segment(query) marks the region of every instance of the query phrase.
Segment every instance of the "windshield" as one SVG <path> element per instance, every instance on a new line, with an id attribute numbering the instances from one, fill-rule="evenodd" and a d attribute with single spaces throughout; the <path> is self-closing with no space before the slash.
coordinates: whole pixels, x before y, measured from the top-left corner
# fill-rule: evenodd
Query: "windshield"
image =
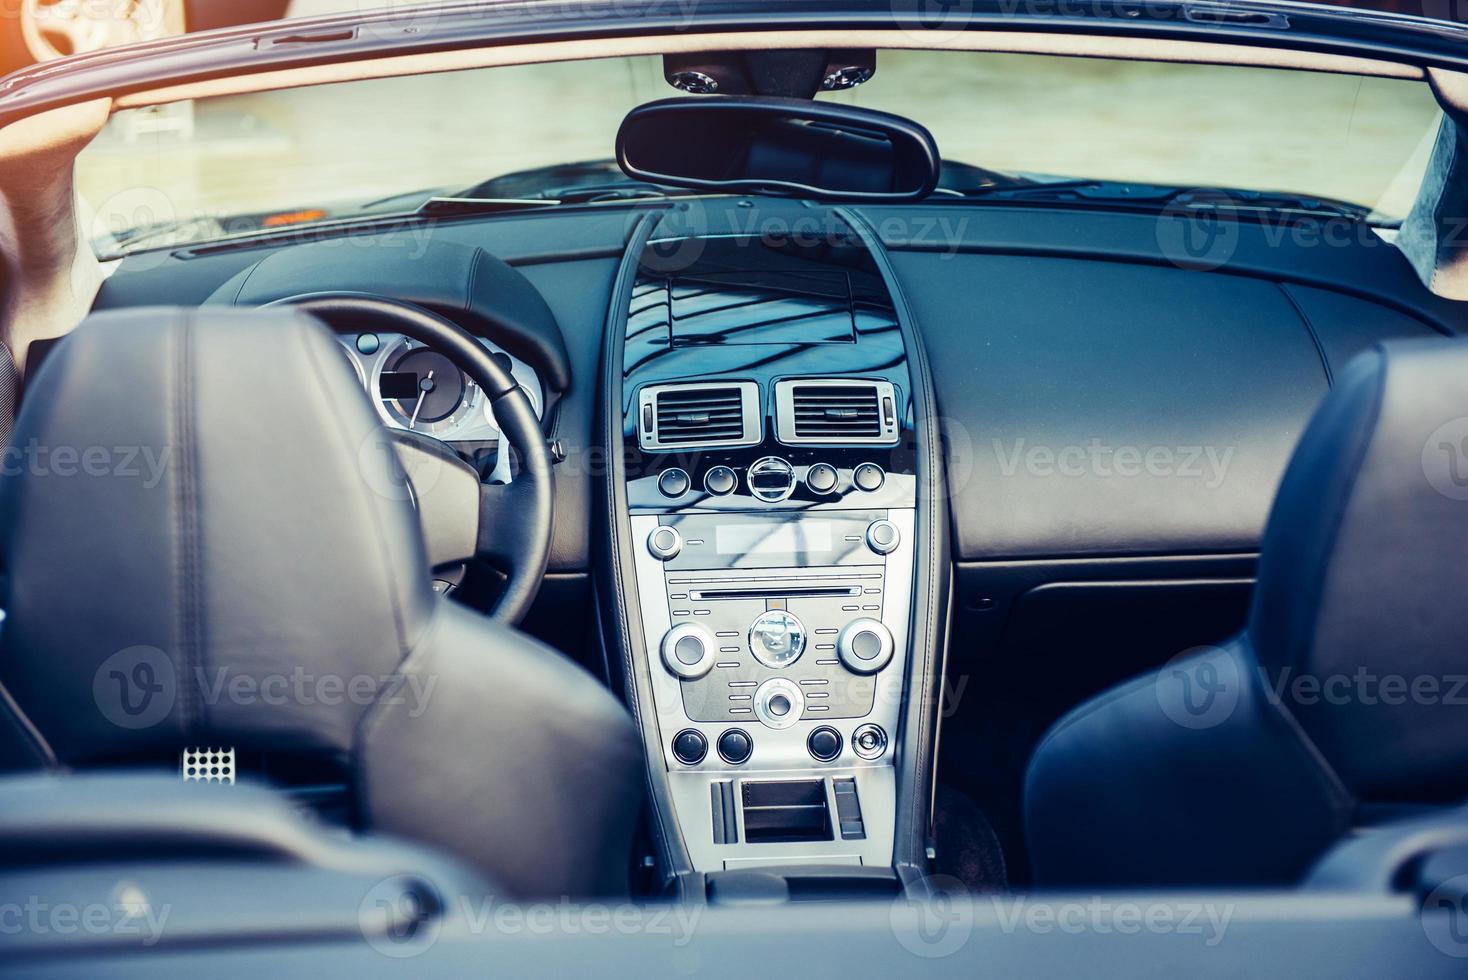
<path id="1" fill-rule="evenodd" d="M 530 65 L 355 82 L 200 101 L 119 113 L 78 162 L 78 185 L 96 246 L 102 254 L 218 238 L 228 234 L 419 208 L 430 196 L 559 197 L 571 187 L 625 183 L 609 159 L 622 115 L 642 102 L 677 94 L 662 78 L 661 58 L 649 57 Z M 875 77 L 855 90 L 824 97 L 912 117 L 933 132 L 947 164 L 944 185 L 993 171 L 1034 180 L 1088 179 L 1310 195 L 1357 204 L 1386 222 L 1406 215 L 1423 175 L 1441 114 L 1427 86 L 1421 82 L 1269 69 L 988 53 L 881 51 Z"/>

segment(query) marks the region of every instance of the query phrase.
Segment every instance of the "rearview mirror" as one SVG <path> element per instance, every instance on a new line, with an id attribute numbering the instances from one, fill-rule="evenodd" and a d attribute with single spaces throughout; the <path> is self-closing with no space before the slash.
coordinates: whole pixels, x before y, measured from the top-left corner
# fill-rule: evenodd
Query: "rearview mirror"
<path id="1" fill-rule="evenodd" d="M 892 114 L 806 100 L 768 97 L 713 96 L 698 98 L 675 98 L 648 103 L 631 111 L 622 122 L 616 141 L 617 162 L 632 179 L 667 185 L 730 192 L 766 191 L 820 199 L 907 201 L 925 198 L 937 184 L 940 156 L 932 135 L 919 124 Z"/>

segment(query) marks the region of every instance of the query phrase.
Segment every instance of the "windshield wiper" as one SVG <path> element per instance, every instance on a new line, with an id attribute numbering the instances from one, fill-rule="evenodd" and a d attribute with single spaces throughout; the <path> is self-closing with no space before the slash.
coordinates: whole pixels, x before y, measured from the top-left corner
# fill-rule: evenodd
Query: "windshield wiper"
<path id="1" fill-rule="evenodd" d="M 1019 184 L 994 184 L 961 191 L 961 199 L 1017 200 L 1131 206 L 1152 210 L 1170 207 L 1222 212 L 1268 212 L 1346 218 L 1384 224 L 1389 223 L 1370 209 L 1353 203 L 1322 197 L 1231 188 L 1194 188 L 1092 179 L 1077 179 Z"/>

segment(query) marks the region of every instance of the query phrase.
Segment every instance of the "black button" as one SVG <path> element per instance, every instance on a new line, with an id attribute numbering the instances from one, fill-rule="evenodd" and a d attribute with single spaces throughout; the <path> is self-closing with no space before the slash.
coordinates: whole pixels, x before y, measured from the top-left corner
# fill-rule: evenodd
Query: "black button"
<path id="1" fill-rule="evenodd" d="M 789 712 L 791 707 L 789 699 L 782 695 L 776 695 L 769 700 L 768 709 L 771 714 L 777 717 L 783 716 Z"/>
<path id="2" fill-rule="evenodd" d="M 658 485 L 660 492 L 669 497 L 680 497 L 688 491 L 691 485 L 690 477 L 685 471 L 679 468 L 671 468 L 662 472 L 658 480 Z"/>
<path id="3" fill-rule="evenodd" d="M 726 762 L 733 765 L 741 765 L 751 757 L 753 745 L 751 737 L 741 729 L 731 729 L 726 731 L 720 736 L 717 746 L 720 757 Z"/>
<path id="4" fill-rule="evenodd" d="M 807 470 L 805 481 L 810 490 L 818 494 L 828 494 L 836 488 L 839 474 L 833 465 L 826 463 L 817 463 Z"/>
<path id="5" fill-rule="evenodd" d="M 881 467 L 873 463 L 862 463 L 855 469 L 852 480 L 861 491 L 872 492 L 881 488 L 885 479 L 885 474 Z"/>
<path id="6" fill-rule="evenodd" d="M 727 466 L 720 465 L 712 468 L 705 474 L 704 485 L 707 492 L 717 495 L 725 495 L 731 493 L 737 486 L 737 477 L 733 470 Z"/>
<path id="7" fill-rule="evenodd" d="M 695 765 L 703 761 L 707 750 L 707 743 L 705 737 L 696 730 L 689 729 L 681 732 L 674 739 L 672 748 L 674 756 L 685 765 Z"/>
<path id="8" fill-rule="evenodd" d="M 837 731 L 829 727 L 821 727 L 812 731 L 808 739 L 808 749 L 812 757 L 821 762 L 829 762 L 837 758 L 840 754 L 842 746 L 842 738 Z"/>

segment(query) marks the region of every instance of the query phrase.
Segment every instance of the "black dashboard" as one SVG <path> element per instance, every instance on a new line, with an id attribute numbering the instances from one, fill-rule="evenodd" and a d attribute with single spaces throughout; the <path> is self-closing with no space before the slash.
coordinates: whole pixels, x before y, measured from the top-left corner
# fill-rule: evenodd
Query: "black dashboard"
<path id="1" fill-rule="evenodd" d="M 1295 435 L 1341 364 L 1375 339 L 1457 332 L 1466 318 L 1458 305 L 1429 295 L 1395 249 L 1366 235 L 1332 245 L 1242 222 L 1230 261 L 1204 272 L 1171 263 L 1150 216 L 1044 208 L 859 207 L 884 245 L 927 346 L 944 421 L 956 558 L 964 561 L 1251 552 Z M 235 301 L 261 301 L 317 291 L 372 291 L 428 306 L 495 340 L 537 370 L 549 388 L 547 424 L 571 456 L 557 471 L 557 531 L 551 568 L 569 573 L 590 568 L 591 483 L 598 468 L 591 440 L 604 326 L 622 254 L 639 210 L 578 208 L 561 212 L 459 220 L 316 241 L 307 234 L 267 244 L 206 246 L 129 257 L 103 286 L 97 309 L 153 304 L 198 304 L 236 288 Z M 1052 479 L 1024 464 L 1029 451 L 1092 444 L 1142 450 L 1141 475 Z M 829 224 L 826 210 L 764 199 L 753 207 L 708 208 L 702 220 L 712 235 Z M 1148 474 L 1144 451 L 1158 447 L 1232 452 L 1221 483 Z M 1021 466 L 1009 466 L 1019 445 Z"/>
<path id="2" fill-rule="evenodd" d="M 983 799 L 1016 800 L 1029 745 L 1069 705 L 1183 650 L 1233 633 L 1246 616 L 1259 540 L 1277 482 L 1308 416 L 1350 356 L 1381 339 L 1459 333 L 1468 321 L 1459 305 L 1429 295 L 1399 252 L 1366 227 L 1333 239 L 1267 223 L 1237 222 L 1226 254 L 1201 266 L 1176 253 L 1152 215 L 1058 207 L 943 206 L 832 208 L 779 199 L 717 198 L 409 223 L 315 241 L 309 229 L 266 242 L 230 242 L 126 258 L 103 287 L 96 307 L 221 302 L 252 305 L 313 293 L 376 293 L 431 308 L 516 358 L 544 387 L 542 426 L 565 454 L 555 469 L 554 533 L 541 607 L 524 626 L 625 687 L 630 702 L 659 708 L 644 724 L 653 798 L 664 815 L 662 864 L 683 874 L 738 867 L 749 829 L 736 787 L 768 792 L 749 772 L 818 773 L 831 836 L 837 833 L 845 778 L 869 806 L 861 838 L 831 837 L 821 858 L 920 865 L 924 792 L 941 722 L 944 778 Z M 871 675 L 850 671 L 835 650 L 847 623 L 874 618 L 898 638 L 890 672 L 926 709 L 873 722 Z M 784 609 L 811 645 L 792 678 L 804 681 L 795 739 L 755 712 L 757 693 L 785 666 L 749 661 L 757 636 L 789 635 Z M 667 640 L 676 622 L 738 608 L 704 640 L 710 673 L 688 678 Z M 868 760 L 855 752 L 863 722 L 882 728 L 882 755 Z M 866 535 L 888 521 L 904 547 L 885 555 Z M 811 841 L 760 841 L 792 859 L 811 857 Z M 814 440 L 791 438 L 798 413 L 821 428 Z M 1019 815 L 996 805 L 990 815 L 1011 836 Z M 803 696 L 837 679 L 848 685 L 836 699 Z M 771 582 L 695 582 L 706 574 Z M 842 442 L 843 426 L 859 426 L 856 444 Z M 839 599 L 852 584 L 872 593 Z"/>

